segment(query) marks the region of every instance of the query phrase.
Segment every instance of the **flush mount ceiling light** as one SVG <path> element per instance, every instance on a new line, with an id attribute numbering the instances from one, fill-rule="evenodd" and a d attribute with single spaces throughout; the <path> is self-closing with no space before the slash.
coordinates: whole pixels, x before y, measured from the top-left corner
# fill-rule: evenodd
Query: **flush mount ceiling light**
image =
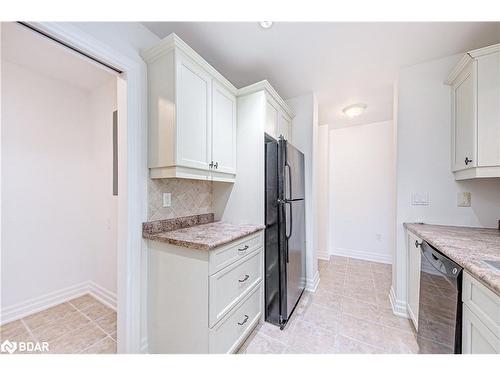
<path id="1" fill-rule="evenodd" d="M 358 104 L 353 104 L 348 106 L 343 109 L 343 113 L 347 116 L 351 118 L 361 115 L 365 110 L 367 107 L 367 105 L 363 103 L 356 103 Z"/>
<path id="2" fill-rule="evenodd" d="M 262 21 L 259 23 L 262 28 L 267 29 L 271 28 L 271 27 L 273 24 L 273 22 L 271 21 Z"/>

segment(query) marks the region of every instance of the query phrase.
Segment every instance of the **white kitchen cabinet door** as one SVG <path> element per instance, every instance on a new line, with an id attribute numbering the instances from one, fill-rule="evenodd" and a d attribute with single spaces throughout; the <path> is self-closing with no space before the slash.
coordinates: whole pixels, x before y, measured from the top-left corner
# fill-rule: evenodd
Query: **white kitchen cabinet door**
<path id="1" fill-rule="evenodd" d="M 421 254 L 419 245 L 423 241 L 411 233 L 408 233 L 408 242 L 407 246 L 408 250 L 408 286 L 407 284 L 408 292 L 408 301 L 407 305 L 408 313 L 414 325 L 416 330 L 418 330 L 419 297 L 420 289 Z"/>
<path id="2" fill-rule="evenodd" d="M 453 110 L 454 140 L 453 171 L 461 170 L 475 167 L 477 165 L 476 150 L 476 131 L 477 125 L 475 97 L 476 97 L 475 80 L 476 61 L 473 61 L 465 68 L 460 77 L 453 85 L 452 106 Z"/>
<path id="3" fill-rule="evenodd" d="M 214 171 L 236 174 L 236 99 L 234 95 L 220 85 L 215 81 L 213 81 L 212 94 L 212 160 L 214 164 Z"/>
<path id="4" fill-rule="evenodd" d="M 478 128 L 477 132 L 478 142 L 478 166 L 500 166 L 500 52 L 487 55 L 477 58 L 477 107 L 477 120 Z"/>
<path id="5" fill-rule="evenodd" d="M 483 322 L 464 304 L 463 307 L 463 317 L 462 324 L 463 328 L 462 343 L 462 354 L 500 354 L 500 339 L 493 334 Z"/>
<path id="6" fill-rule="evenodd" d="M 278 118 L 279 112 L 278 107 L 269 97 L 266 101 L 266 116 L 265 127 L 264 131 L 269 135 L 277 139 L 279 135 L 278 132 Z"/>
<path id="7" fill-rule="evenodd" d="M 177 165 L 187 167 L 199 169 L 208 170 L 211 159 L 211 77 L 202 69 L 178 52 L 176 55 L 176 96 L 177 100 L 176 113 L 176 119 L 177 123 L 176 130 L 176 157 Z"/>
<path id="8" fill-rule="evenodd" d="M 281 134 L 287 141 L 291 141 L 291 122 L 283 113 L 279 113 L 278 130 L 279 128 L 278 134 L 278 138 Z"/>

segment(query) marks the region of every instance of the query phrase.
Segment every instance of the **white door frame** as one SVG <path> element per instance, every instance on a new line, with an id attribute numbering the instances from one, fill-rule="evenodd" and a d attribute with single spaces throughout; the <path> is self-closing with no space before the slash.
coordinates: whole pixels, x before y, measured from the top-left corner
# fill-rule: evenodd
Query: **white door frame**
<path id="1" fill-rule="evenodd" d="M 118 318 L 117 325 L 118 353 L 139 353 L 141 349 L 141 256 L 144 249 L 144 242 L 142 238 L 142 222 L 146 220 L 147 182 L 147 162 L 146 158 L 147 142 L 147 116 L 145 99 L 146 95 L 146 67 L 145 63 L 134 60 L 117 51 L 114 46 L 103 43 L 70 23 L 38 22 L 29 22 L 32 26 L 90 55 L 123 71 L 122 77 L 126 82 L 126 97 L 122 99 L 122 104 L 126 98 L 126 117 L 121 119 L 126 123 L 126 139 L 127 149 L 125 154 L 119 151 L 121 155 L 126 155 L 126 176 L 119 177 L 119 189 L 118 210 L 117 279 Z M 118 104 L 120 107 L 120 93 L 117 93 Z"/>

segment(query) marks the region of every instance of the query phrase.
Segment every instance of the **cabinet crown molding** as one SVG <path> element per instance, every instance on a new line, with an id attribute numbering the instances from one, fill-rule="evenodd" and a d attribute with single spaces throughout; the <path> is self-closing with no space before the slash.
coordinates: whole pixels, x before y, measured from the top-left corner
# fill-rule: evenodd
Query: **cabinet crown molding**
<path id="1" fill-rule="evenodd" d="M 237 96 L 242 96 L 252 94 L 256 92 L 264 90 L 283 108 L 288 116 L 292 119 L 296 116 L 292 109 L 283 99 L 267 80 L 263 80 L 237 90 Z"/>
<path id="2" fill-rule="evenodd" d="M 148 49 L 141 51 L 141 56 L 148 64 L 161 56 L 168 53 L 173 50 L 178 49 L 199 65 L 211 75 L 215 78 L 234 95 L 238 92 L 237 88 L 213 67 L 194 50 L 178 36 L 173 32 L 152 47 Z"/>
<path id="3" fill-rule="evenodd" d="M 464 55 L 449 75 L 444 84 L 451 85 L 466 66 L 476 58 L 500 51 L 500 43 L 492 45 L 469 51 Z"/>

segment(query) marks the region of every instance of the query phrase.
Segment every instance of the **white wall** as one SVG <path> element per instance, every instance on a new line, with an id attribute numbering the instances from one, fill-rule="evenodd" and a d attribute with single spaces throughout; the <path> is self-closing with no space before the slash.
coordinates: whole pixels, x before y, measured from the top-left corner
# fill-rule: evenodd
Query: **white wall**
<path id="1" fill-rule="evenodd" d="M 306 273 L 308 288 L 313 289 L 319 280 L 317 258 L 317 244 L 315 244 L 315 224 L 316 216 L 314 194 L 315 189 L 313 171 L 313 149 L 314 137 L 317 131 L 318 124 L 317 115 L 318 107 L 315 95 L 312 93 L 286 100 L 287 104 L 294 110 L 295 116 L 292 122 L 292 144 L 305 154 L 305 181 L 306 215 Z"/>
<path id="2" fill-rule="evenodd" d="M 394 302 L 399 306 L 406 306 L 406 259 L 405 240 L 403 222 L 422 222 L 436 224 L 467 226 L 496 227 L 500 214 L 500 179 L 483 179 L 456 182 L 450 170 L 451 148 L 451 99 L 450 88 L 443 83 L 461 56 L 456 55 L 405 68 L 400 71 L 398 83 L 397 152 L 397 213 L 395 262 L 393 266 L 393 282 Z M 411 206 L 411 192 L 428 192 L 430 201 L 429 206 Z M 463 191 L 472 192 L 472 207 L 456 207 L 457 193 Z"/>
<path id="3" fill-rule="evenodd" d="M 329 125 L 323 125 L 318 127 L 317 142 L 317 156 L 315 162 L 317 170 L 317 176 L 316 197 L 317 203 L 316 212 L 317 246 L 317 250 L 318 258 L 323 259 L 329 259 L 330 254 L 329 211 L 330 200 L 329 197 Z"/>
<path id="4" fill-rule="evenodd" d="M 53 292 L 89 281 L 95 281 L 112 293 L 116 293 L 116 235 L 115 231 L 116 213 L 111 190 L 111 173 L 107 177 L 111 164 L 111 117 L 106 121 L 103 111 L 112 112 L 115 104 L 114 83 L 110 80 L 110 85 L 92 93 L 2 60 L 2 290 L 2 312 Z"/>
<path id="5" fill-rule="evenodd" d="M 108 83 L 96 88 L 89 93 L 89 105 L 90 145 L 91 159 L 89 160 L 92 165 L 91 170 L 91 194 L 93 202 L 92 220 L 93 230 L 91 251 L 93 251 L 92 262 L 90 269 L 91 274 L 90 279 L 101 287 L 114 294 L 117 292 L 117 244 L 118 196 L 113 196 L 112 175 L 113 171 L 112 154 L 113 143 L 112 132 L 113 111 L 117 108 L 116 97 L 116 82 L 113 78 Z"/>
<path id="6" fill-rule="evenodd" d="M 393 198 L 394 194 L 393 160 L 394 156 L 392 138 L 392 121 L 381 122 L 330 130 L 329 153 L 329 198 L 330 206 L 329 210 L 330 246 L 331 254 L 339 255 L 387 263 L 391 263 L 392 253 Z"/>

